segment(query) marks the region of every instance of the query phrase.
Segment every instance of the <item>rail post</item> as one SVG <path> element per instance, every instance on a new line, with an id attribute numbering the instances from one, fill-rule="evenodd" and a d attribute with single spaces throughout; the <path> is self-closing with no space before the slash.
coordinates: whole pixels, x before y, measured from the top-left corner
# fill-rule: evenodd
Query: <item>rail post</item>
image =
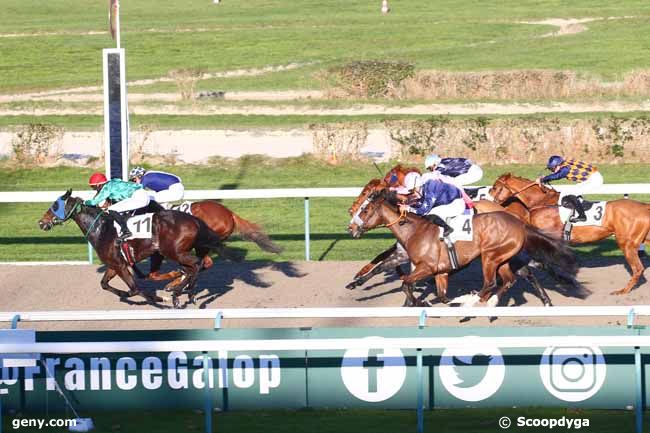
<path id="1" fill-rule="evenodd" d="M 310 262 L 310 220 L 309 201 L 309 197 L 305 197 L 304 201 L 305 223 L 305 260 Z"/>
<path id="2" fill-rule="evenodd" d="M 93 265 L 93 250 L 92 246 L 89 241 L 87 245 L 88 247 L 88 260 L 89 264 Z"/>
<path id="3" fill-rule="evenodd" d="M 641 433 L 643 432 L 643 394 L 642 371 L 642 367 L 640 347 L 636 345 L 634 349 L 635 351 L 635 367 L 636 387 L 635 410 L 636 432 Z"/>
<path id="4" fill-rule="evenodd" d="M 417 349 L 416 361 L 417 377 L 417 383 L 418 381 L 417 390 L 417 433 L 423 433 L 423 415 L 424 395 L 423 364 L 422 349 Z"/>

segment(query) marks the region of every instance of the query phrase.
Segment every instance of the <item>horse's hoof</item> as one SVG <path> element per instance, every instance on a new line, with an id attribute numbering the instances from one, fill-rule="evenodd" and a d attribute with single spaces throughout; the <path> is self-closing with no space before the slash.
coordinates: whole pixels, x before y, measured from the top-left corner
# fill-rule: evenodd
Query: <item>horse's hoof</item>
<path id="1" fill-rule="evenodd" d="M 612 295 L 623 295 L 629 293 L 624 289 L 619 289 L 621 290 L 617 290 L 610 293 Z"/>
<path id="2" fill-rule="evenodd" d="M 349 283 L 345 286 L 346 289 L 351 290 L 355 289 L 356 288 L 358 284 L 354 281 Z"/>
<path id="3" fill-rule="evenodd" d="M 544 302 L 544 307 L 552 307 L 553 305 L 550 301 L 548 302 Z"/>
<path id="4" fill-rule="evenodd" d="M 172 299 L 172 303 L 174 308 L 177 309 L 181 308 L 180 307 L 180 303 L 177 297 L 174 296 Z"/>

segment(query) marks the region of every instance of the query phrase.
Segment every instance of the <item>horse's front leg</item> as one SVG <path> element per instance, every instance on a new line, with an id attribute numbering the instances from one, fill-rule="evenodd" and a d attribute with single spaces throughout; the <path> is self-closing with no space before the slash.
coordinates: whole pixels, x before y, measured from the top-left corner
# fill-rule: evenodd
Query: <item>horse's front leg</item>
<path id="1" fill-rule="evenodd" d="M 349 289 L 353 289 L 364 284 L 373 277 L 378 274 L 382 273 L 389 272 L 396 268 L 405 261 L 407 261 L 409 257 L 406 257 L 398 251 L 394 251 L 391 255 L 382 262 L 376 266 L 369 272 L 359 277 L 355 277 L 355 279 L 345 287 Z"/>
<path id="2" fill-rule="evenodd" d="M 150 295 L 141 291 L 137 286 L 130 267 L 126 266 L 121 267 L 116 269 L 117 275 L 126 283 L 130 290 L 126 297 L 131 297 L 136 295 L 140 295 L 152 303 L 156 303 L 164 301 L 163 299 L 154 294 Z"/>
<path id="3" fill-rule="evenodd" d="M 117 275 L 117 271 L 114 269 L 109 267 L 104 274 L 100 284 L 103 289 L 112 293 L 122 298 L 126 298 L 134 295 L 132 294 L 115 288 L 109 284 L 109 281 Z"/>
<path id="4" fill-rule="evenodd" d="M 415 265 L 415 267 L 411 273 L 403 277 L 402 289 L 405 293 L 407 298 L 405 302 L 404 306 L 419 306 L 423 305 L 422 299 L 418 300 L 413 296 L 413 289 L 416 282 L 427 277 L 431 276 L 433 273 L 429 267 L 421 263 Z"/>

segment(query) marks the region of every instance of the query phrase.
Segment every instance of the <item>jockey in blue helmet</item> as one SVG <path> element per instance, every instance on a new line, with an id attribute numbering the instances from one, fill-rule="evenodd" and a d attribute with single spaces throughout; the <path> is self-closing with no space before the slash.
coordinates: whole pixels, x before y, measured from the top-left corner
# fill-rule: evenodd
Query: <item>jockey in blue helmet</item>
<path id="1" fill-rule="evenodd" d="M 558 155 L 553 155 L 548 159 L 547 167 L 552 173 L 537 179 L 537 183 L 540 184 L 562 179 L 566 179 L 577 183 L 566 188 L 560 195 L 560 205 L 576 211 L 578 215 L 570 219 L 571 222 L 575 222 L 586 221 L 586 216 L 581 201 L 577 198 L 582 195 L 593 192 L 603 185 L 604 181 L 602 175 L 594 165 L 581 161 L 573 159 L 566 159 Z"/>

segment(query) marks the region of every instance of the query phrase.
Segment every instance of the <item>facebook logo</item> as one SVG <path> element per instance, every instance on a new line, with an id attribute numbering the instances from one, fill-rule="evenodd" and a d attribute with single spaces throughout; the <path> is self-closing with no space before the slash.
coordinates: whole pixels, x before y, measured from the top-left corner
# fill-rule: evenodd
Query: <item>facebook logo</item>
<path id="1" fill-rule="evenodd" d="M 387 400 L 396 394 L 402 387 L 406 377 L 406 366 L 404 357 L 400 349 L 351 349 L 345 352 L 342 363 L 341 374 L 343 382 L 350 393 L 359 399 L 368 402 L 379 402 Z M 378 337 L 368 337 L 377 343 L 376 347 L 380 348 L 382 339 Z"/>

